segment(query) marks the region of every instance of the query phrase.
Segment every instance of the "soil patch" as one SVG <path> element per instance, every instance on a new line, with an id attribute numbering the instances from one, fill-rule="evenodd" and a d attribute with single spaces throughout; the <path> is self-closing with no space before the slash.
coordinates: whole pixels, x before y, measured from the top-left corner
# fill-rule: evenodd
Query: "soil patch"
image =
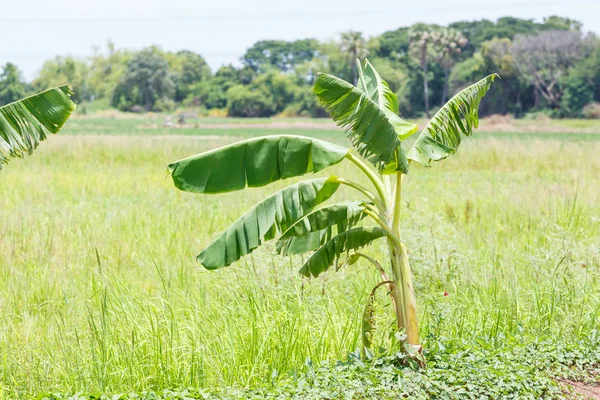
<path id="1" fill-rule="evenodd" d="M 567 386 L 570 386 L 574 392 L 582 396 L 587 399 L 594 400 L 600 400 L 600 383 L 597 384 L 593 384 L 561 379 L 560 379 L 558 381 Z"/>

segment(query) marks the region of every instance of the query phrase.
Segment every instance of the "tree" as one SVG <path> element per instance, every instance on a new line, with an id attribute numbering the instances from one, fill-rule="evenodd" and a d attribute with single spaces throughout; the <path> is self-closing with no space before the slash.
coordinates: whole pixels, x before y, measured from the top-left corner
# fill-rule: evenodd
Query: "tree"
<path id="1" fill-rule="evenodd" d="M 317 54 L 310 60 L 295 66 L 294 71 L 298 79 L 298 83 L 302 85 L 313 84 L 319 72 L 324 71 L 340 76 L 349 81 L 353 79 L 353 62 L 349 58 L 348 54 L 342 50 L 339 42 L 332 41 L 328 41 L 319 44 Z"/>
<path id="2" fill-rule="evenodd" d="M 458 61 L 462 53 L 462 49 L 466 47 L 468 40 L 457 30 L 445 28 L 440 31 L 438 40 L 435 44 L 437 55 L 436 59 L 443 69 L 444 73 L 444 80 L 441 104 L 445 103 L 448 97 L 449 76 L 451 70 Z"/>
<path id="3" fill-rule="evenodd" d="M 45 62 L 38 76 L 33 82 L 34 89 L 38 91 L 42 91 L 52 87 L 63 85 L 68 81 L 74 90 L 73 98 L 75 101 L 90 100 L 90 94 L 88 85 L 89 71 L 89 66 L 83 61 L 70 56 L 63 57 L 59 56 Z"/>
<path id="4" fill-rule="evenodd" d="M 596 41 L 594 49 L 590 55 L 576 64 L 563 81 L 564 89 L 564 95 L 561 101 L 561 105 L 566 115 L 580 117 L 583 109 L 586 105 L 594 101 L 600 102 L 600 41 Z"/>
<path id="5" fill-rule="evenodd" d="M 69 86 L 56 87 L 18 101 L 0 107 L 0 171 L 4 163 L 8 163 L 10 158 L 23 158 L 25 154 L 31 154 L 36 149 L 40 142 L 46 139 L 49 133 L 57 133 L 75 109 L 76 105 L 71 100 L 72 91 Z"/>
<path id="6" fill-rule="evenodd" d="M 194 85 L 210 78 L 212 74 L 210 68 L 204 58 L 199 54 L 185 50 L 174 53 L 166 53 L 166 57 L 175 87 L 174 101 L 180 102 L 187 98 L 190 94 Z"/>
<path id="7" fill-rule="evenodd" d="M 285 41 L 269 40 L 256 42 L 252 47 L 248 49 L 242 58 L 242 62 L 256 72 L 263 72 L 273 67 L 277 67 L 280 71 L 285 72 L 290 71 L 297 65 L 310 60 L 318 54 L 318 42 L 314 39 L 304 39 L 289 42 Z"/>
<path id="8" fill-rule="evenodd" d="M 583 25 L 580 21 L 568 18 L 557 16 L 552 16 L 543 18 L 543 22 L 546 28 L 553 30 L 564 30 L 581 31 Z"/>
<path id="9" fill-rule="evenodd" d="M 27 91 L 27 84 L 23 81 L 21 73 L 16 65 L 8 62 L 3 68 L 2 72 L 0 75 L 0 105 L 4 105 L 16 101 L 21 98 L 24 97 Z"/>
<path id="10" fill-rule="evenodd" d="M 115 89 L 119 84 L 127 68 L 127 66 L 134 54 L 132 51 L 121 49 L 116 49 L 115 45 L 112 41 L 108 40 L 106 46 L 106 53 L 101 52 L 98 46 L 94 47 L 94 52 L 90 60 L 91 63 L 87 81 L 87 86 L 89 90 L 91 99 L 112 99 Z"/>
<path id="11" fill-rule="evenodd" d="M 263 93 L 263 96 L 272 100 L 274 107 L 274 113 L 278 113 L 284 110 L 284 108 L 295 100 L 298 90 L 298 86 L 296 85 L 292 76 L 285 74 L 273 69 L 260 75 L 249 85 L 252 89 Z"/>
<path id="12" fill-rule="evenodd" d="M 410 52 L 413 57 L 417 59 L 423 73 L 423 86 L 425 110 L 426 116 L 430 118 L 428 75 L 429 63 L 434 56 L 434 45 L 439 41 L 440 33 L 424 25 L 415 25 L 409 32 L 410 48 Z"/>
<path id="13" fill-rule="evenodd" d="M 517 70 L 523 79 L 535 87 L 536 93 L 542 96 L 552 108 L 560 108 L 560 100 L 564 89 L 562 81 L 569 73 L 570 69 L 584 56 L 583 49 L 583 41 L 579 32 L 550 30 L 534 35 L 517 35 L 513 42 L 511 51 Z"/>
<path id="14" fill-rule="evenodd" d="M 545 19 L 543 23 L 538 23 L 532 20 L 509 17 L 502 17 L 495 22 L 484 19 L 477 21 L 461 21 L 452 23 L 448 25 L 449 28 L 459 30 L 467 38 L 469 42 L 464 52 L 468 56 L 472 55 L 479 50 L 482 44 L 487 41 L 504 38 L 512 40 L 517 35 L 533 35 L 545 30 L 569 29 L 569 26 L 575 26 L 577 21 L 559 17 L 550 17 Z"/>
<path id="15" fill-rule="evenodd" d="M 260 187 L 284 179 L 321 171 L 345 160 L 357 166 L 370 187 L 336 175 L 303 181 L 289 186 L 267 198 L 248 211 L 201 251 L 197 259 L 207 270 L 229 266 L 279 234 L 275 249 L 282 255 L 310 253 L 300 271 L 301 275 L 317 277 L 335 264 L 339 267 L 364 259 L 374 266 L 383 279 L 373 290 L 385 286 L 390 291 L 398 330 L 406 329 L 406 343 L 412 347 L 413 355 L 421 353 L 413 281 L 407 250 L 401 239 L 400 231 L 401 199 L 403 185 L 411 161 L 426 165 L 446 158 L 456 152 L 463 135 L 470 136 L 478 121 L 477 107 L 496 76 L 491 75 L 461 92 L 445 104 L 421 133 L 408 152 L 403 142 L 417 131 L 417 126 L 398 117 L 398 100 L 370 63 L 366 60 L 364 70 L 358 67 L 358 87 L 332 75 L 320 74 L 313 91 L 336 123 L 347 131 L 353 150 L 313 138 L 289 135 L 269 136 L 250 139 L 171 163 L 169 167 L 175 186 L 182 190 L 197 193 L 221 193 L 237 191 L 249 187 Z M 389 251 L 389 267 L 358 250 L 380 239 L 386 240 Z M 360 200 L 343 202 L 322 206 L 323 202 L 332 197 L 341 185 L 354 189 L 363 196 Z M 364 325 L 363 338 L 365 347 L 370 347 L 369 327 Z M 363 219 L 374 225 L 366 226 L 359 224 Z M 396 187 L 392 189 L 391 176 L 395 177 Z M 365 310 L 370 310 L 371 295 Z M 336 263 L 346 255 L 346 262 Z"/>
<path id="16" fill-rule="evenodd" d="M 269 117 L 276 113 L 276 106 L 273 101 L 271 96 L 266 95 L 262 92 L 258 90 L 253 90 L 247 86 L 237 85 L 230 88 L 227 92 L 227 103 L 228 115 L 232 117 L 246 117 L 250 118 Z"/>
<path id="17" fill-rule="evenodd" d="M 356 85 L 358 77 L 358 67 L 357 60 L 365 58 L 368 54 L 368 51 L 365 40 L 361 32 L 354 31 L 350 30 L 341 34 L 340 50 L 346 54 L 352 66 L 353 78 L 353 83 Z"/>
<path id="18" fill-rule="evenodd" d="M 408 53 L 410 41 L 409 38 L 409 27 L 402 27 L 392 31 L 384 32 L 378 39 L 378 45 L 374 52 L 376 56 L 384 58 L 398 58 L 398 57 Z"/>
<path id="19" fill-rule="evenodd" d="M 480 50 L 471 57 L 457 64 L 451 72 L 450 81 L 451 89 L 455 92 L 463 89 L 471 82 L 496 71 L 502 78 L 502 84 L 484 98 L 480 106 L 480 115 L 513 113 L 516 118 L 522 116 L 524 108 L 529 107 L 533 105 L 532 87 L 522 80 L 516 68 L 511 51 L 512 41 L 507 38 L 489 40 L 481 44 Z"/>
<path id="20" fill-rule="evenodd" d="M 126 70 L 118 86 L 115 90 L 112 101 L 113 106 L 123 110 L 128 110 L 135 105 L 141 106 L 147 111 L 151 111 L 158 100 L 162 98 L 172 99 L 175 93 L 175 86 L 167 62 L 158 48 L 152 47 L 143 50 L 136 54 L 129 62 Z"/>
<path id="21" fill-rule="evenodd" d="M 217 108 L 221 109 L 227 107 L 227 91 L 232 87 L 239 84 L 246 83 L 248 78 L 241 76 L 242 72 L 231 65 L 227 65 L 219 68 L 213 77 L 207 80 L 203 80 L 193 85 L 186 101 L 198 105 L 205 107 L 209 109 Z"/>

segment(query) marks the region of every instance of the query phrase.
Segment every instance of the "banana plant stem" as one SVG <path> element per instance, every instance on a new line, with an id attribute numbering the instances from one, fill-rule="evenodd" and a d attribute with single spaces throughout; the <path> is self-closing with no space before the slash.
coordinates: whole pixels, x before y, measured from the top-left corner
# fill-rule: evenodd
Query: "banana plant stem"
<path id="1" fill-rule="evenodd" d="M 363 171 L 368 178 L 373 184 L 380 198 L 384 205 L 388 206 L 388 195 L 385 189 L 384 184 L 377 174 L 359 158 L 355 156 L 352 152 L 348 152 L 346 156 L 350 161 L 354 163 L 357 167 Z"/>
<path id="2" fill-rule="evenodd" d="M 404 287 L 400 265 L 399 266 L 400 260 L 398 255 L 397 248 L 391 240 L 388 240 L 390 259 L 392 268 L 393 284 L 394 291 L 393 295 L 398 306 L 396 310 L 396 317 L 397 327 L 399 331 L 402 329 L 407 327 L 407 320 Z"/>
<path id="3" fill-rule="evenodd" d="M 402 189 L 402 185 L 405 175 L 399 172 L 396 175 L 396 181 L 393 217 L 392 229 L 399 238 L 400 236 L 399 228 L 400 222 L 401 209 Z"/>
<path id="4" fill-rule="evenodd" d="M 373 202 L 381 212 L 385 212 L 386 208 L 381 199 L 380 199 L 366 188 L 360 184 L 346 179 L 344 178 L 339 177 L 335 178 L 335 182 L 351 187 L 357 190 L 366 196 L 369 200 Z"/>
<path id="5" fill-rule="evenodd" d="M 412 345 L 418 346 L 420 345 L 418 325 L 416 307 L 416 303 L 412 278 L 412 273 L 408 259 L 408 255 L 405 247 L 402 243 L 399 248 L 398 263 L 399 271 L 401 275 L 402 291 L 404 299 L 404 311 L 405 325 L 407 337 L 407 342 Z"/>
<path id="6" fill-rule="evenodd" d="M 372 217 L 374 221 L 378 223 L 382 229 L 386 232 L 386 236 L 397 246 L 400 246 L 401 244 L 400 240 L 394 233 L 387 223 L 378 216 L 375 211 L 372 207 L 367 206 L 364 211 L 368 216 Z"/>

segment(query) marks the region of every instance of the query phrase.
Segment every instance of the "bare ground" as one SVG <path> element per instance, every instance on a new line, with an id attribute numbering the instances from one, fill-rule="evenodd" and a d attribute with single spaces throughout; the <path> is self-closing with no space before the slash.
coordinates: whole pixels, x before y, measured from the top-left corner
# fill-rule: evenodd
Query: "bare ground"
<path id="1" fill-rule="evenodd" d="M 600 400 L 600 388 L 599 384 L 593 384 L 562 379 L 558 379 L 559 382 L 565 386 L 571 388 L 573 392 L 587 399 L 592 400 Z"/>

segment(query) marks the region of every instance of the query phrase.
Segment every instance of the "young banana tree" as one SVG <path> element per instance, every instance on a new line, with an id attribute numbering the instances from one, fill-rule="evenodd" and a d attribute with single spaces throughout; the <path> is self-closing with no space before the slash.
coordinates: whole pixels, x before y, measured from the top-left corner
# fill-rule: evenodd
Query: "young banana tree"
<path id="1" fill-rule="evenodd" d="M 359 65 L 357 87 L 332 75 L 320 74 L 315 82 L 314 93 L 336 123 L 345 129 L 354 148 L 350 149 L 309 137 L 282 135 L 252 138 L 171 163 L 168 167 L 176 187 L 185 191 L 210 194 L 238 191 L 248 187 L 260 187 L 276 181 L 318 172 L 343 161 L 354 164 L 370 183 L 366 186 L 349 177 L 332 176 L 305 180 L 278 191 L 249 210 L 199 253 L 197 260 L 209 270 L 228 266 L 256 249 L 262 244 L 279 236 L 275 246 L 276 251 L 282 255 L 310 253 L 300 271 L 302 275 L 315 277 L 326 271 L 343 255 L 350 264 L 363 257 L 378 270 L 383 279 L 370 295 L 371 300 L 377 287 L 387 287 L 392 297 L 398 329 L 405 329 L 408 344 L 420 347 L 412 272 L 400 228 L 403 183 L 412 161 L 428 166 L 455 153 L 463 135 L 470 136 L 478 123 L 478 105 L 497 75 L 491 75 L 460 92 L 443 106 L 420 134 L 411 149 L 405 149 L 403 142 L 417 131 L 417 126 L 398 117 L 398 99 L 367 60 L 363 69 Z M 377 240 L 386 240 L 389 251 L 389 263 L 382 263 L 357 250 Z M 343 184 L 357 191 L 358 199 L 323 205 Z"/>
<path id="2" fill-rule="evenodd" d="M 57 133 L 75 109 L 77 105 L 69 98 L 72 94 L 71 88 L 67 85 L 51 89 L 0 107 L 0 169 L 12 158 L 22 158 L 26 153 L 31 154 L 41 141 L 45 140 L 49 133 Z"/>

